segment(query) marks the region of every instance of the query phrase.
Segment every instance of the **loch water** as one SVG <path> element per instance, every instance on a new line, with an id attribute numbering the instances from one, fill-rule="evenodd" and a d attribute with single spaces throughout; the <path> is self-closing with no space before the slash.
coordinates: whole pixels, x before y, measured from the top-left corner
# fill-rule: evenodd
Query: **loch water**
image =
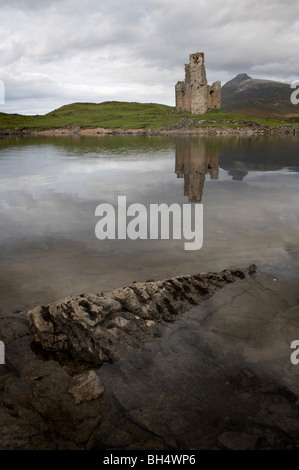
<path id="1" fill-rule="evenodd" d="M 248 266 L 253 263 L 277 278 L 294 281 L 299 278 L 299 137 L 189 137 L 105 136 L 99 137 L 48 138 L 44 137 L 4 138 L 0 140 L 0 313 L 24 310 L 62 298 L 69 295 L 110 290 L 135 281 L 157 280 L 180 275 Z M 203 204 L 203 245 L 200 250 L 185 251 L 183 239 L 158 240 L 98 239 L 95 235 L 96 218 L 95 209 L 99 204 L 106 203 L 116 206 L 119 195 L 126 195 L 128 205 L 138 202 L 148 208 L 150 204 Z"/>

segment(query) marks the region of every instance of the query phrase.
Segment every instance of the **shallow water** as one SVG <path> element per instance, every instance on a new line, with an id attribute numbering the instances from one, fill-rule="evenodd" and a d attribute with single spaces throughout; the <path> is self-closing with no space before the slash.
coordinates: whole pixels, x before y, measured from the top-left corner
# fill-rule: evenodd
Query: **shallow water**
<path id="1" fill-rule="evenodd" d="M 203 271 L 221 270 L 233 266 L 245 266 L 254 262 L 276 279 L 298 279 L 299 259 L 299 188 L 298 138 L 253 137 L 207 138 L 113 137 L 115 136 L 91 138 L 47 138 L 1 139 L 0 144 L 0 276 L 1 289 L 0 312 L 22 310 L 52 301 L 68 295 L 107 290 L 135 281 L 158 279 Z M 204 217 L 204 246 L 198 251 L 184 251 L 184 240 L 98 240 L 95 235 L 95 226 L 98 220 L 94 213 L 97 205 L 106 202 L 116 205 L 118 195 L 127 195 L 127 204 L 142 203 L 147 207 L 154 203 L 203 203 Z"/>

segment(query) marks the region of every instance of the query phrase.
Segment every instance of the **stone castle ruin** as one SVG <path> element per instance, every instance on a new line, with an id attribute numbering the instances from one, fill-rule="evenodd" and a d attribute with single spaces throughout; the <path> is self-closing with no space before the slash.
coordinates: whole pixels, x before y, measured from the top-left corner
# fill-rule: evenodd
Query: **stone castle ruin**
<path id="1" fill-rule="evenodd" d="M 207 84 L 206 72 L 204 62 L 204 52 L 198 52 L 189 55 L 189 63 L 185 65 L 185 81 L 178 81 L 175 87 L 176 109 L 178 111 L 185 111 L 190 112 L 193 114 L 203 114 L 212 109 L 220 109 L 221 101 L 221 81 L 214 82 L 211 86 Z"/>

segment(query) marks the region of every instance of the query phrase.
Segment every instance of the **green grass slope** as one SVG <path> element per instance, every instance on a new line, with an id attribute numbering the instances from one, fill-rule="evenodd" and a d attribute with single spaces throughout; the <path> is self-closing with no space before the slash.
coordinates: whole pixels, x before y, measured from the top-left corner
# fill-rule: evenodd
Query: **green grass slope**
<path id="1" fill-rule="evenodd" d="M 138 128 L 144 128 L 157 127 L 169 125 L 178 121 L 174 107 L 158 104 L 151 104 L 119 102 L 115 102 L 93 103 L 76 103 L 63 106 L 45 115 L 25 116 L 27 115 L 0 113 L 0 128 L 15 129 L 34 129 L 57 128 L 78 126 L 83 127 L 91 127 Z"/>
<path id="2" fill-rule="evenodd" d="M 196 124 L 198 125 L 231 126 L 231 122 L 236 122 L 243 121 L 243 126 L 246 121 L 253 121 L 270 126 L 285 125 L 286 121 L 270 120 L 259 118 L 254 118 L 221 110 L 213 110 L 205 114 L 195 115 L 185 112 L 177 113 L 174 107 L 152 103 L 122 102 L 112 101 L 114 102 L 105 102 L 97 104 L 93 103 L 77 103 L 66 105 L 47 114 L 30 116 L 26 115 L 14 114 L 0 113 L 0 129 L 19 130 L 39 130 L 43 129 L 72 127 L 76 126 L 93 128 L 98 127 L 108 128 L 141 129 L 152 129 L 163 127 L 171 126 L 178 123 L 183 117 L 190 117 L 194 119 L 205 120 L 209 122 Z"/>

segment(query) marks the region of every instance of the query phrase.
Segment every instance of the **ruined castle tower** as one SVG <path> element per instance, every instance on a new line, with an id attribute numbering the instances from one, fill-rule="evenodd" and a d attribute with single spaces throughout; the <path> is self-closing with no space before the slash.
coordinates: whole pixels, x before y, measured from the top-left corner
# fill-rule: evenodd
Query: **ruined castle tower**
<path id="1" fill-rule="evenodd" d="M 177 111 L 185 111 L 190 112 L 193 114 L 203 114 L 212 109 L 220 109 L 221 101 L 221 82 L 217 81 L 210 85 L 207 84 L 206 72 L 204 62 L 204 52 L 198 52 L 189 55 L 189 63 L 185 65 L 185 81 L 178 81 L 175 87 L 176 107 Z"/>

